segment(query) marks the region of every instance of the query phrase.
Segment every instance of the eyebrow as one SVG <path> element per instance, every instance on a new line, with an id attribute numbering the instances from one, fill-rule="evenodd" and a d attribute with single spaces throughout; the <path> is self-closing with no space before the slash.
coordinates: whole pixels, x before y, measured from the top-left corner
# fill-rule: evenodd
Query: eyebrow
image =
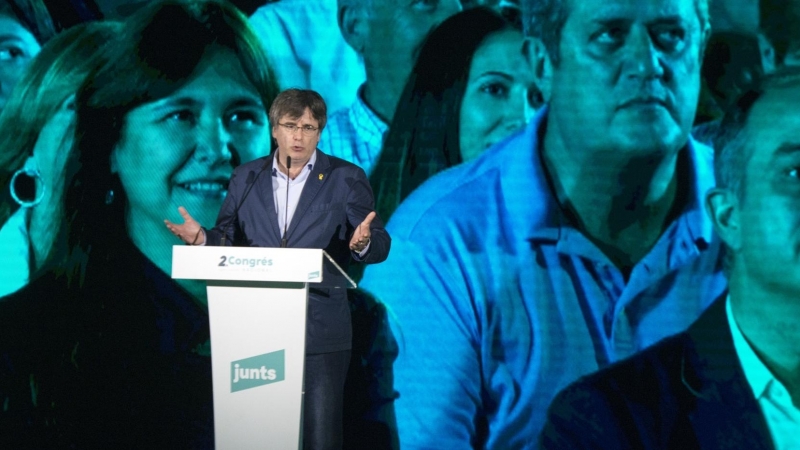
<path id="1" fill-rule="evenodd" d="M 201 103 L 189 97 L 179 97 L 177 98 L 166 98 L 158 100 L 156 105 L 153 105 L 154 110 L 158 111 L 172 109 L 176 107 L 197 107 Z"/>
<path id="2" fill-rule="evenodd" d="M 681 24 L 687 21 L 684 18 L 678 15 L 668 15 L 670 16 L 659 17 L 655 19 L 648 22 L 647 23 L 648 26 L 657 25 L 670 25 Z"/>
<path id="3" fill-rule="evenodd" d="M 232 107 L 256 107 L 260 109 L 265 109 L 261 100 L 261 99 L 256 96 L 254 97 L 249 97 L 241 96 L 243 97 L 236 98 L 231 104 Z"/>
<path id="4" fill-rule="evenodd" d="M 24 42 L 22 38 L 20 36 L 13 34 L 4 34 L 0 35 L 0 42 L 11 41 Z"/>
<path id="5" fill-rule="evenodd" d="M 782 143 L 773 153 L 772 160 L 776 159 L 789 156 L 793 156 L 800 153 L 800 143 Z"/>
<path id="6" fill-rule="evenodd" d="M 168 98 L 159 100 L 160 104 L 153 106 L 157 110 L 162 110 L 171 109 L 177 107 L 196 107 L 201 105 L 203 103 L 191 97 L 177 97 L 175 98 Z M 255 107 L 259 109 L 264 109 L 260 99 L 245 97 L 238 97 L 231 103 L 230 107 Z"/>
<path id="7" fill-rule="evenodd" d="M 513 77 L 510 75 L 506 73 L 497 71 L 487 71 L 479 74 L 475 79 L 478 79 L 483 77 L 492 76 L 496 76 L 507 79 L 507 80 L 512 81 L 513 81 Z"/>
<path id="8" fill-rule="evenodd" d="M 611 27 L 624 25 L 628 24 L 632 22 L 632 20 L 626 18 L 618 17 L 602 17 L 591 20 L 592 24 L 596 24 L 601 25 L 605 27 Z"/>
<path id="9" fill-rule="evenodd" d="M 619 16 L 611 14 L 593 19 L 591 23 L 607 26 L 617 26 L 630 24 L 636 20 L 623 16 Z M 657 17 L 644 23 L 646 26 L 661 25 L 672 25 L 685 22 L 684 18 L 679 15 L 668 15 L 661 17 Z"/>
<path id="10" fill-rule="evenodd" d="M 296 122 L 301 118 L 296 118 L 294 119 L 290 119 L 282 123 L 286 125 L 294 125 L 302 128 L 303 127 L 307 127 L 318 128 L 318 124 L 317 126 L 308 123 L 301 125 Z"/>
<path id="11" fill-rule="evenodd" d="M 510 79 L 515 78 L 510 75 L 504 72 L 499 72 L 495 70 L 488 70 L 490 71 L 483 72 L 479 75 L 477 76 L 482 77 L 489 76 L 489 75 L 506 78 Z"/>

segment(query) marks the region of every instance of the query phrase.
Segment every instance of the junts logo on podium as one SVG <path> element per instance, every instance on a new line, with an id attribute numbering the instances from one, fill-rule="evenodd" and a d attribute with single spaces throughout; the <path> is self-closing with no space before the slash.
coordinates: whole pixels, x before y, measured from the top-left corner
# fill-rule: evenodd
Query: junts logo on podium
<path id="1" fill-rule="evenodd" d="M 285 380 L 285 350 L 277 351 L 251 357 L 236 361 L 231 362 L 231 393 Z"/>

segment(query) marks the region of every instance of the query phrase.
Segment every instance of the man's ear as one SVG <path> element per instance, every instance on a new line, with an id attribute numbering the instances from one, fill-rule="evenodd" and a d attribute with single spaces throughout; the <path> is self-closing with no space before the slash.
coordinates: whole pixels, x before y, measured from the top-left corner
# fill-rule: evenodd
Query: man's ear
<path id="1" fill-rule="evenodd" d="M 739 211 L 740 207 L 737 197 L 734 193 L 727 189 L 713 188 L 706 195 L 706 211 L 712 221 L 715 231 L 725 243 L 729 247 L 734 251 L 740 250 L 741 245 L 741 232 Z"/>
<path id="2" fill-rule="evenodd" d="M 551 93 L 551 85 L 553 66 L 549 55 L 541 39 L 528 37 L 524 39 L 522 52 L 535 81 L 536 85 L 542 93 L 545 102 L 549 101 Z"/>
<path id="3" fill-rule="evenodd" d="M 365 44 L 368 38 L 368 20 L 366 7 L 361 2 L 352 0 L 338 0 L 337 20 L 341 33 L 348 45 L 356 51 L 359 55 L 363 54 Z"/>

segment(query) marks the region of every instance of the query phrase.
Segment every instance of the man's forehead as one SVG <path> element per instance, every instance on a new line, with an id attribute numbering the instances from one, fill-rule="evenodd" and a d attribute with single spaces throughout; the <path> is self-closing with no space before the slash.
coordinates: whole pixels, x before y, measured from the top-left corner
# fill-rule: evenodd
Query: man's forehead
<path id="1" fill-rule="evenodd" d="M 770 86 L 766 87 L 761 96 L 753 105 L 747 127 L 773 128 L 782 126 L 777 122 L 784 121 L 793 121 L 800 120 L 800 111 L 797 107 L 797 102 L 800 101 L 800 78 L 790 85 Z"/>
<path id="2" fill-rule="evenodd" d="M 673 17 L 687 17 L 695 15 L 694 0 L 569 0 L 571 16 L 576 15 L 581 17 L 585 20 L 595 20 L 600 21 L 618 19 L 624 19 L 648 21 Z"/>
<path id="3" fill-rule="evenodd" d="M 797 154 L 800 150 L 800 111 L 796 106 L 800 100 L 800 82 L 789 86 L 774 87 L 766 91 L 763 95 L 753 106 L 744 129 L 745 136 L 752 148 L 760 153 L 760 157 L 771 158 Z"/>

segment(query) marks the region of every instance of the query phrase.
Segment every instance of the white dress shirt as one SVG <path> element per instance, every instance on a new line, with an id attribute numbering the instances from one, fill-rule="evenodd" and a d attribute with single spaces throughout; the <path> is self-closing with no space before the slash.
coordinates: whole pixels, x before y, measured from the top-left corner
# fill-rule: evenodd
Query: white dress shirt
<path id="1" fill-rule="evenodd" d="M 800 410 L 793 404 L 791 396 L 783 384 L 774 376 L 757 355 L 736 324 L 729 297 L 726 303 L 726 311 L 736 353 L 741 364 L 746 378 L 761 409 L 771 434 L 776 450 L 800 449 Z"/>

